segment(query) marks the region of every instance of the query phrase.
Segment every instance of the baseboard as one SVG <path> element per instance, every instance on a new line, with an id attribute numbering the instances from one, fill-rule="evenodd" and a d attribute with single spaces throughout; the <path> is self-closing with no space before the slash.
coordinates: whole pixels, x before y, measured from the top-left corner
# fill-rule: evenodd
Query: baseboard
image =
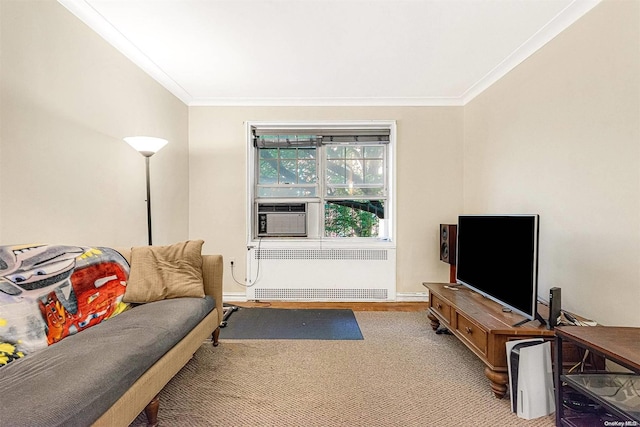
<path id="1" fill-rule="evenodd" d="M 245 292 L 226 292 L 224 293 L 223 294 L 223 300 L 225 303 L 228 302 L 245 302 L 247 301 L 246 294 Z"/>
<path id="2" fill-rule="evenodd" d="M 424 302 L 428 301 L 428 292 L 400 293 L 398 291 L 396 294 L 396 302 Z"/>
<path id="3" fill-rule="evenodd" d="M 396 295 L 396 302 L 424 302 L 428 301 L 428 292 L 401 293 L 397 292 Z M 225 292 L 223 295 L 223 302 L 244 302 L 248 301 L 245 292 Z"/>

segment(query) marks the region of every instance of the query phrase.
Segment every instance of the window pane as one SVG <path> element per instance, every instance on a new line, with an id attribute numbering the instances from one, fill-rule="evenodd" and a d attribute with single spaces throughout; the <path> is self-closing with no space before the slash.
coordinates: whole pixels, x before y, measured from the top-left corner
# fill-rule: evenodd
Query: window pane
<path id="1" fill-rule="evenodd" d="M 330 184 L 346 184 L 345 173 L 345 165 L 344 160 L 327 160 L 327 182 Z"/>
<path id="2" fill-rule="evenodd" d="M 362 160 L 346 160 L 346 181 L 348 184 L 357 185 L 362 184 L 364 180 L 364 175 L 362 165 Z"/>
<path id="3" fill-rule="evenodd" d="M 308 149 L 299 149 L 298 152 L 298 157 L 302 159 L 314 159 L 316 154 L 316 152 L 315 148 L 310 148 Z"/>
<path id="4" fill-rule="evenodd" d="M 384 218 L 384 201 L 355 200 L 347 200 L 343 201 L 333 201 L 325 203 L 325 237 L 378 237 L 380 229 L 380 220 Z"/>
<path id="5" fill-rule="evenodd" d="M 295 148 L 291 148 L 289 149 L 285 148 L 281 148 L 279 153 L 281 158 L 294 159 L 297 157 L 297 149 Z"/>
<path id="6" fill-rule="evenodd" d="M 277 158 L 278 156 L 278 150 L 279 149 L 276 148 L 272 149 L 259 149 L 260 157 L 261 158 Z"/>
<path id="7" fill-rule="evenodd" d="M 277 182 L 277 160 L 260 160 L 259 166 L 260 166 L 259 177 L 258 184 L 269 184 Z"/>
<path id="8" fill-rule="evenodd" d="M 364 180 L 366 184 L 384 184 L 384 165 L 382 160 L 366 160 L 365 163 L 365 180 Z"/>
<path id="9" fill-rule="evenodd" d="M 280 184 L 293 184 L 297 183 L 297 164 L 296 160 L 281 160 L 280 162 L 279 179 Z"/>
<path id="10" fill-rule="evenodd" d="M 346 147 L 346 158 L 362 158 L 363 156 L 363 147 L 356 146 L 354 147 Z"/>
<path id="11" fill-rule="evenodd" d="M 298 160 L 298 177 L 299 183 L 316 183 L 316 165 L 315 160 Z"/>
<path id="12" fill-rule="evenodd" d="M 385 197 L 384 188 L 378 187 L 356 187 L 352 188 L 346 187 L 334 187 L 328 186 L 326 194 L 329 197 Z"/>
<path id="13" fill-rule="evenodd" d="M 257 192 L 257 196 L 266 198 L 269 197 L 313 197 L 317 196 L 316 186 L 309 187 L 293 186 L 278 186 L 270 187 L 258 187 Z"/>
<path id="14" fill-rule="evenodd" d="M 329 145 L 326 149 L 326 154 L 328 159 L 341 158 L 345 158 L 345 147 L 340 146 L 334 147 Z"/>
<path id="15" fill-rule="evenodd" d="M 364 147 L 364 157 L 369 159 L 374 158 L 379 159 L 383 159 L 384 153 L 384 147 L 380 146 L 366 146 L 368 147 Z"/>

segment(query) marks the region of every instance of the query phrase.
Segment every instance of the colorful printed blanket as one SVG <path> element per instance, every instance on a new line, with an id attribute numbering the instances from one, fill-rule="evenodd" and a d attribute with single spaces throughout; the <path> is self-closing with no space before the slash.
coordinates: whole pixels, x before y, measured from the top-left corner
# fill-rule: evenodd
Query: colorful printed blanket
<path id="1" fill-rule="evenodd" d="M 109 248 L 34 244 L 28 245 L 0 246 L 0 367 L 16 359 L 55 343 L 66 337 L 114 316 L 129 307 L 122 301 L 129 272 L 129 265 L 119 252 Z"/>

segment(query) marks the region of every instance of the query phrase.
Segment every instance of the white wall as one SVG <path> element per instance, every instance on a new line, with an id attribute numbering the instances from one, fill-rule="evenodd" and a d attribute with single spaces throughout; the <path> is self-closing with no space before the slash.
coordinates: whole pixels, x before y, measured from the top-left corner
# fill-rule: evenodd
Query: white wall
<path id="1" fill-rule="evenodd" d="M 288 121 L 397 120 L 397 293 L 426 293 L 422 281 L 448 281 L 448 266 L 439 261 L 438 223 L 455 222 L 462 207 L 462 136 L 463 128 L 461 107 L 364 107 L 254 107 L 191 107 L 189 115 L 190 167 L 190 220 L 189 237 L 205 239 L 205 251 L 223 254 L 225 258 L 225 293 L 239 293 L 245 290 L 232 281 L 228 259 L 232 257 L 236 259 L 236 279 L 244 281 L 246 249 L 246 134 L 245 121 Z"/>
<path id="2" fill-rule="evenodd" d="M 154 244 L 167 244 L 188 238 L 188 108 L 180 101 L 123 56 L 54 0 L 23 1 L 1 0 L 1 89 L 0 116 L 2 123 L 0 138 L 0 244 L 40 242 L 122 246 L 146 245 L 147 241 L 144 158 L 122 141 L 122 137 L 142 134 L 164 137 L 171 143 L 151 159 Z"/>
<path id="3" fill-rule="evenodd" d="M 539 293 L 546 298 L 550 287 L 561 287 L 563 307 L 608 325 L 640 326 L 640 134 L 640 3 L 636 1 L 619 0 L 603 2 L 506 76 L 465 106 L 464 175 L 464 210 L 468 213 L 539 213 L 541 217 Z"/>

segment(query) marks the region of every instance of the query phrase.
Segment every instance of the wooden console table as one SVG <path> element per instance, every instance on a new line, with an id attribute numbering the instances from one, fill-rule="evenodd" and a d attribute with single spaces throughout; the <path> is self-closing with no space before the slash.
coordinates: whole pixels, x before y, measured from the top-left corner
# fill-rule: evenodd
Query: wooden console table
<path id="1" fill-rule="evenodd" d="M 518 327 L 512 326 L 523 320 L 522 316 L 510 312 L 504 313 L 500 305 L 489 299 L 467 288 L 447 283 L 422 283 L 429 291 L 429 318 L 434 331 L 441 325 L 445 327 L 480 358 L 486 364 L 485 373 L 491 384 L 491 388 L 497 398 L 503 398 L 506 393 L 508 381 L 508 374 L 506 348 L 506 342 L 515 339 L 538 338 L 553 339 L 554 331 L 548 329 L 537 320 L 528 322 Z M 548 307 L 538 303 L 538 311 L 544 319 L 548 318 Z"/>

